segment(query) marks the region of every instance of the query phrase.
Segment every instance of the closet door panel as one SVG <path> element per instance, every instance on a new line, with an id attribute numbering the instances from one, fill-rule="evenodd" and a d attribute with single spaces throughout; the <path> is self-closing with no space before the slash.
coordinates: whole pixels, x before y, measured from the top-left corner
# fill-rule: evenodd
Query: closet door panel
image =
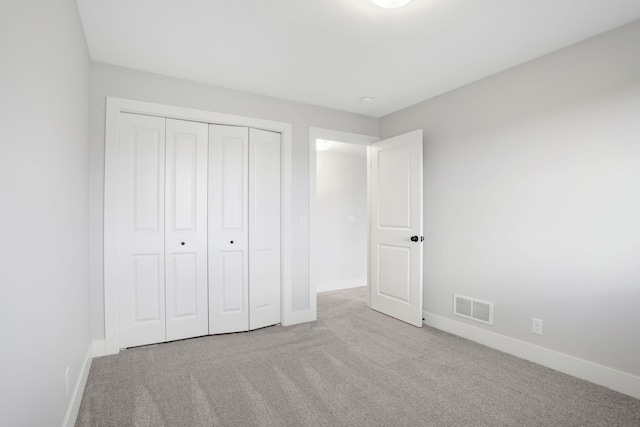
<path id="1" fill-rule="evenodd" d="M 249 224 L 249 258 L 250 330 L 276 324 L 281 322 L 281 255 L 281 169 L 280 164 L 281 154 L 281 139 L 279 133 L 254 129 L 250 129 L 249 180 L 249 201 L 250 205 Z"/>
<path id="2" fill-rule="evenodd" d="M 165 341 L 164 223 L 165 119 L 147 116 L 122 113 L 120 119 L 118 153 L 119 180 L 118 187 L 118 269 L 120 344 L 123 348 Z"/>
<path id="3" fill-rule="evenodd" d="M 167 307 L 167 313 L 171 312 L 174 319 L 182 319 L 196 317 L 200 311 L 198 305 L 198 265 L 197 258 L 198 254 L 193 252 L 187 252 L 183 253 L 173 253 L 167 261 L 167 271 L 174 271 L 174 278 L 167 278 L 167 285 L 173 285 L 173 289 L 167 290 L 167 294 L 173 295 L 173 307 Z"/>
<path id="4" fill-rule="evenodd" d="M 222 305 L 222 312 L 227 314 L 238 313 L 247 313 L 246 308 L 246 294 L 244 285 L 246 280 L 246 264 L 245 266 L 246 257 L 244 251 L 226 251 L 221 254 L 220 258 L 221 264 L 219 265 L 220 273 L 222 279 L 220 283 L 222 286 L 221 291 L 222 293 L 220 301 Z"/>
<path id="5" fill-rule="evenodd" d="M 256 285 L 251 287 L 252 309 L 256 312 L 273 309 L 275 307 L 279 307 L 279 292 L 274 292 L 280 285 L 279 253 L 270 249 L 265 250 L 255 250 L 251 252 L 252 277 Z M 272 324 L 280 323 L 279 317 L 274 319 Z M 254 325 L 253 329 L 261 326 Z"/>
<path id="6" fill-rule="evenodd" d="M 249 330 L 248 250 L 248 128 L 218 125 L 210 125 L 209 130 L 209 241 L 209 330 L 211 334 L 244 331 Z"/>
<path id="7" fill-rule="evenodd" d="M 208 125 L 195 122 L 167 119 L 166 124 L 166 208 L 165 234 L 166 278 L 166 322 L 167 340 L 180 339 L 208 334 L 207 248 L 207 175 Z"/>
<path id="8" fill-rule="evenodd" d="M 140 255 L 132 255 L 130 259 L 132 263 L 132 284 L 133 318 L 134 324 L 139 324 L 147 322 L 159 322 L 162 317 L 163 302 L 161 299 L 163 293 L 161 288 L 163 281 L 161 277 L 162 269 L 162 264 L 161 257 L 157 254 L 142 254 Z"/>

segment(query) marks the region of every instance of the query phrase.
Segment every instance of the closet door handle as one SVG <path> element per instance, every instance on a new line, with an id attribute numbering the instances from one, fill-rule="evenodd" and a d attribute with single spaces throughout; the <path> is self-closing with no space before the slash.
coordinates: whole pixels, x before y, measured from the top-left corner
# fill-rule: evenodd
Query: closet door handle
<path id="1" fill-rule="evenodd" d="M 185 243 L 186 242 L 181 242 L 181 246 L 182 244 L 184 247 Z"/>

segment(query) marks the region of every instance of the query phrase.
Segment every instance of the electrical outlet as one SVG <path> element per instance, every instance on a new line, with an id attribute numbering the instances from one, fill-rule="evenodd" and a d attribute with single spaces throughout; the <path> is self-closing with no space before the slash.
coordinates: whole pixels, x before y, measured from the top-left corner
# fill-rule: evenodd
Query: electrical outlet
<path id="1" fill-rule="evenodd" d="M 540 335 L 543 335 L 543 321 L 540 319 L 533 318 L 532 321 L 532 333 Z"/>
<path id="2" fill-rule="evenodd" d="M 65 374 L 65 384 L 66 394 L 68 397 L 69 391 L 69 374 L 70 368 L 69 365 L 66 369 Z"/>

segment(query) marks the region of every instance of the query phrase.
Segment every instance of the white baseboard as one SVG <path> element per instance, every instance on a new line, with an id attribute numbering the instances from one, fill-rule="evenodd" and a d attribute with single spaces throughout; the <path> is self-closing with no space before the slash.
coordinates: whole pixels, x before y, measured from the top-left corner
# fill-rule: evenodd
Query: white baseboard
<path id="1" fill-rule="evenodd" d="M 567 374 L 611 389 L 631 396 L 640 399 L 640 377 L 542 347 L 512 338 L 428 312 L 423 312 L 424 324 L 453 334 L 521 358 Z"/>
<path id="2" fill-rule="evenodd" d="M 353 279 L 323 282 L 317 282 L 316 287 L 316 292 L 323 292 L 339 290 L 354 288 L 359 287 L 367 286 L 367 276 Z"/>
<path id="3" fill-rule="evenodd" d="M 99 357 L 105 356 L 106 354 L 106 340 L 102 339 L 103 340 L 97 340 L 93 341 L 92 349 L 94 358 Z"/>
<path id="4" fill-rule="evenodd" d="M 72 427 L 75 425 L 81 402 L 85 388 L 91 365 L 93 352 L 93 346 L 90 345 L 87 352 L 72 394 L 66 414 L 63 423 L 63 427 Z"/>

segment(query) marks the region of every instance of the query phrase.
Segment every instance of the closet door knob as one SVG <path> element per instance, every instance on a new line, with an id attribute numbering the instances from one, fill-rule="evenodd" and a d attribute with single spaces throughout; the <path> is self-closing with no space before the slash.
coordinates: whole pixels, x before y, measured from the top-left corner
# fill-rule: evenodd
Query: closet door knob
<path id="1" fill-rule="evenodd" d="M 185 245 L 185 242 L 181 242 L 181 245 Z"/>
<path id="2" fill-rule="evenodd" d="M 412 236 L 411 239 L 411 241 L 416 242 L 420 241 L 419 240 L 419 237 L 417 236 Z"/>

